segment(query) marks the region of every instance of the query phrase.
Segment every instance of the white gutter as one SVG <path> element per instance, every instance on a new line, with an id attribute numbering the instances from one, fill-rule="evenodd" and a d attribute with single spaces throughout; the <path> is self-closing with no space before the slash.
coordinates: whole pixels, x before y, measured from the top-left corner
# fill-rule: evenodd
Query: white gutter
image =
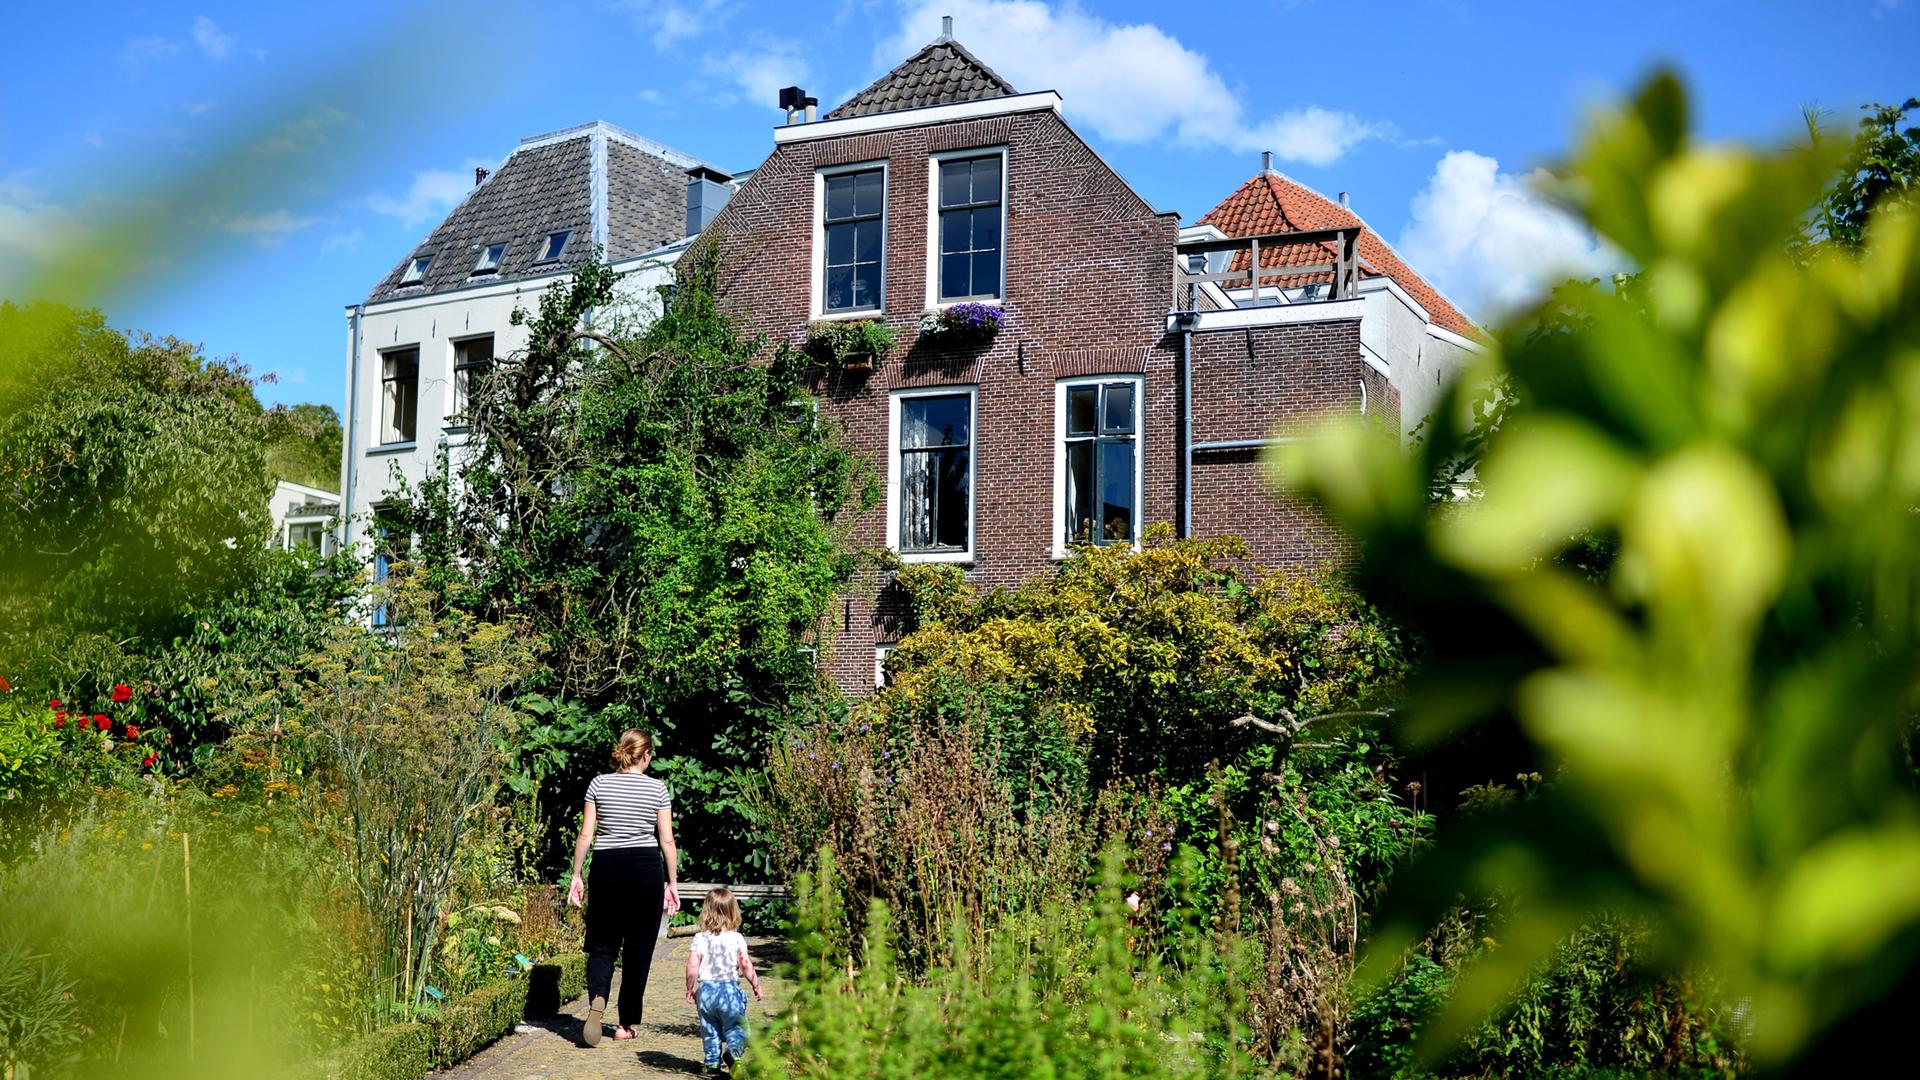
<path id="1" fill-rule="evenodd" d="M 776 145 L 829 138 L 1038 111 L 1061 112 L 1062 99 L 1056 91 L 1032 93 L 922 107 L 861 116 L 779 126 L 773 130 Z"/>

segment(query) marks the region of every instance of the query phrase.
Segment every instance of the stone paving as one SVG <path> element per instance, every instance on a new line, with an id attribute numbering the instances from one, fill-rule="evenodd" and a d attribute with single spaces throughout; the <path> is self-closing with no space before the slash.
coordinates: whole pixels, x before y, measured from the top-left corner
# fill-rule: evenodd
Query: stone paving
<path id="1" fill-rule="evenodd" d="M 658 943 L 648 984 L 643 1021 L 635 1040 L 618 1041 L 612 1033 L 622 972 L 616 971 L 606 1031 L 598 1047 L 588 1049 L 580 1041 L 587 1004 L 584 997 L 568 1004 L 557 1017 L 545 1021 L 522 1023 L 517 1030 L 464 1064 L 434 1076 L 439 1080 L 617 1080 L 698 1075 L 703 1060 L 695 1008 L 685 1000 L 684 977 L 690 937 L 673 937 Z M 748 939 L 767 994 L 766 1002 L 753 1002 L 749 990 L 749 1026 L 763 1025 L 784 1000 L 784 987 L 770 974 L 773 962 L 782 957 L 780 941 L 761 938 Z"/>

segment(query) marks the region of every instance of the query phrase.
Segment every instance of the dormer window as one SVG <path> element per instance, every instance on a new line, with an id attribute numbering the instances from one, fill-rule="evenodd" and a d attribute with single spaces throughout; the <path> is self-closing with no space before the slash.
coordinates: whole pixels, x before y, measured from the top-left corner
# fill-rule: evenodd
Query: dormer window
<path id="1" fill-rule="evenodd" d="M 504 243 L 488 244 L 482 250 L 478 260 L 472 273 L 476 275 L 495 273 L 499 270 L 500 264 L 507 245 Z"/>
<path id="2" fill-rule="evenodd" d="M 399 284 L 403 285 L 420 283 L 432 261 L 432 256 L 416 256 L 410 262 Z"/>
<path id="3" fill-rule="evenodd" d="M 558 260 L 563 252 L 571 234 L 571 230 L 562 230 L 547 234 L 543 240 L 537 262 L 549 262 Z"/>

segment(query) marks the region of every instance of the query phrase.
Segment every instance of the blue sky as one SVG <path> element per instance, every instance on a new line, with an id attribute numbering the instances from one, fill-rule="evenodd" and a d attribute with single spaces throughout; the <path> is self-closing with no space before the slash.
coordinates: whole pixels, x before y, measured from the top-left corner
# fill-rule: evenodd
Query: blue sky
<path id="1" fill-rule="evenodd" d="M 1285 0 L 1196 5 L 988 0 L 836 0 L 766 6 L 728 0 L 544 0 L 540 3 L 248 5 L 196 1 L 139 6 L 74 1 L 14 6 L 0 88 L 0 296 L 19 300 L 63 249 L 92 243 L 116 264 L 83 292 L 119 326 L 182 336 L 279 378 L 260 390 L 267 401 L 342 401 L 343 306 L 363 296 L 470 185 L 475 164 L 493 166 L 521 137 L 603 118 L 727 167 L 749 168 L 770 150 L 776 88 L 798 82 L 829 107 L 935 36 L 943 12 L 956 16 L 956 36 L 1022 90 L 1061 89 L 1074 124 L 1154 204 L 1194 220 L 1256 170 L 1261 148 L 1277 151 L 1280 169 L 1325 192 L 1352 191 L 1355 210 L 1470 313 L 1484 315 L 1559 270 L 1604 270 L 1609 255 L 1528 189 L 1526 176 L 1565 150 L 1584 110 L 1626 90 L 1656 63 L 1673 63 L 1693 87 L 1698 128 L 1711 138 L 1777 142 L 1795 133 L 1802 104 L 1818 104 L 1849 128 L 1861 103 L 1920 95 L 1920 1 L 1596 3 Z"/>

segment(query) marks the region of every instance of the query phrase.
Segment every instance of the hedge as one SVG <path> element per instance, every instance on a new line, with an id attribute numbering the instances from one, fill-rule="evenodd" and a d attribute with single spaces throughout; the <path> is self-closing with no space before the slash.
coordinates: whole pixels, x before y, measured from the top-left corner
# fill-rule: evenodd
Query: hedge
<path id="1" fill-rule="evenodd" d="M 321 1063 L 319 1074 L 326 1080 L 419 1080 L 433 1069 L 431 1037 L 427 1028 L 419 1023 L 405 1022 L 387 1026 L 345 1044 Z"/>
<path id="2" fill-rule="evenodd" d="M 348 1043 L 321 1064 L 320 1074 L 328 1080 L 419 1080 L 435 1069 L 446 1069 L 467 1059 L 510 1031 L 520 1018 L 539 1019 L 557 1014 L 561 1005 L 584 994 L 586 957 L 576 952 L 535 966 L 525 979 L 516 977 L 493 983 L 446 1003 L 436 1014 L 415 1022 L 391 1025 Z"/>

